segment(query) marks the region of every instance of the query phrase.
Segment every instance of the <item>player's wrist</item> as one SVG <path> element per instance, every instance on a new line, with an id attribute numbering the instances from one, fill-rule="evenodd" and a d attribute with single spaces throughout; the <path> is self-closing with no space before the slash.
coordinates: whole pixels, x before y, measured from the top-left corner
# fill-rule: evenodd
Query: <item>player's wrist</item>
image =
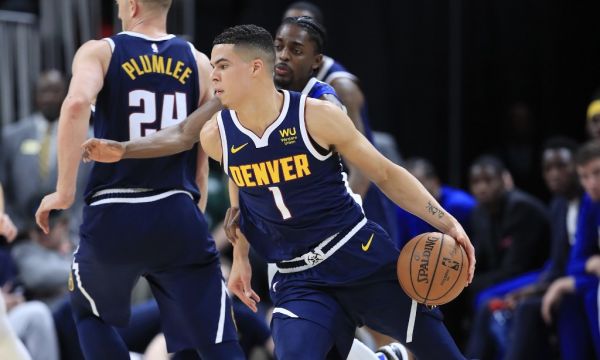
<path id="1" fill-rule="evenodd" d="M 235 249 L 236 247 L 239 248 L 237 244 L 235 245 L 234 246 L 234 251 L 233 260 L 238 263 L 241 262 L 248 262 L 249 264 L 249 252 L 247 251 L 237 251 L 236 253 Z"/>
<path id="2" fill-rule="evenodd" d="M 234 250 L 233 252 L 233 256 L 234 260 L 239 260 L 248 261 L 249 259 L 249 246 L 248 242 L 244 239 L 238 237 L 236 242 L 233 245 Z"/>
<path id="3" fill-rule="evenodd" d="M 442 232 L 450 235 L 454 236 L 463 231 L 462 229 L 462 225 L 451 215 L 447 213 L 446 213 L 444 219 L 440 219 L 442 220 L 442 225 L 440 229 Z"/>
<path id="4" fill-rule="evenodd" d="M 127 156 L 131 150 L 131 141 L 125 141 L 123 142 L 119 142 L 119 143 L 121 146 L 121 154 L 120 159 L 126 159 L 127 157 Z"/>
<path id="5" fill-rule="evenodd" d="M 73 203 L 75 199 L 75 189 L 71 190 L 67 188 L 57 186 L 56 193 L 57 198 L 60 203 L 63 204 L 68 207 L 73 204 Z"/>

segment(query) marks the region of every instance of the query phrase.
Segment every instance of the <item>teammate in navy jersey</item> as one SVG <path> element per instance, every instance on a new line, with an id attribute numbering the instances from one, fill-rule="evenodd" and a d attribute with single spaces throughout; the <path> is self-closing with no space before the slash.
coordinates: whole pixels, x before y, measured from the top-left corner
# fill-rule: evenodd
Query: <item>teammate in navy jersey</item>
<path id="1" fill-rule="evenodd" d="M 203 359 L 244 359 L 231 316 L 231 306 L 221 274 L 218 255 L 199 207 L 205 207 L 206 199 L 201 200 L 196 180 L 206 184 L 206 155 L 198 156 L 198 146 L 188 151 L 160 159 L 124 161 L 118 164 L 95 164 L 88 184 L 79 247 L 75 253 L 69 283 L 73 311 L 83 352 L 87 359 L 130 359 L 125 345 L 112 326 L 126 326 L 129 320 L 131 291 L 139 276 L 146 276 L 161 310 L 163 329 L 170 352 L 194 348 Z M 73 78 L 60 115 L 58 140 L 59 174 L 56 192 L 44 198 L 36 215 L 37 223 L 48 233 L 48 214 L 55 209 L 65 209 L 72 205 L 81 145 L 87 134 L 91 105 L 95 102 L 94 126 L 95 136 L 117 140 L 128 140 L 144 136 L 168 127 L 176 127 L 193 109 L 213 96 L 209 78 L 210 66 L 208 59 L 189 43 L 166 33 L 166 19 L 171 0 L 118 0 L 119 16 L 126 31 L 105 39 L 86 43 L 78 51 L 73 62 Z"/>
<path id="2" fill-rule="evenodd" d="M 335 92 L 335 96 L 344 106 L 350 118 L 359 131 L 373 144 L 373 138 L 370 127 L 366 105 L 363 94 L 357 84 L 357 78 L 345 70 L 342 66 L 323 54 L 326 31 L 322 25 L 311 17 L 285 17 L 275 36 L 276 61 L 275 70 L 275 84 L 280 88 L 301 92 L 310 97 L 330 100 L 327 95 L 321 98 L 320 93 L 314 93 L 320 86 L 319 82 L 331 85 Z M 368 218 L 378 223 L 394 238 L 398 235 L 398 228 L 396 224 L 396 206 L 387 199 L 376 186 L 371 186 L 367 177 L 354 168 L 348 163 L 349 167 L 349 183 L 352 190 L 363 198 L 363 207 Z M 317 95 L 311 97 L 310 91 Z"/>
<path id="3" fill-rule="evenodd" d="M 443 324 L 439 311 L 419 306 L 414 327 L 407 330 L 411 301 L 400 288 L 396 275 L 396 263 L 399 252 L 390 238 L 378 225 L 365 219 L 362 210 L 349 191 L 338 157 L 338 152 L 365 173 L 396 202 L 452 236 L 464 245 L 469 255 L 471 281 L 475 263 L 473 248 L 459 223 L 442 209 L 414 177 L 382 156 L 356 129 L 346 115 L 334 105 L 287 91 L 277 91 L 272 78 L 275 57 L 270 34 L 260 27 L 246 25 L 229 29 L 216 38 L 212 53 L 213 81 L 217 95 L 230 110 L 219 112 L 202 129 L 201 142 L 208 154 L 222 164 L 233 183 L 230 193 L 233 210 L 228 212 L 227 224 L 232 225 L 239 215 L 241 231 L 231 231 L 236 227 L 228 226 L 227 235 L 234 244 L 234 261 L 228 287 L 247 305 L 255 310 L 258 297 L 250 287 L 251 270 L 248 258 L 248 243 L 242 233 L 266 260 L 277 263 L 278 272 L 273 279 L 271 294 L 276 306 L 272 325 L 277 357 L 283 359 L 345 358 L 352 343 L 355 326 L 364 324 L 401 340 L 414 329 L 414 340 L 408 347 L 420 358 L 463 358 Z M 94 139 L 86 143 L 84 150 L 88 159 L 118 162 L 126 151 L 129 156 L 172 153 L 177 151 L 176 141 L 186 142 L 182 129 L 168 129 L 152 136 L 152 145 L 148 138 L 125 143 Z M 187 122 L 199 123 L 211 112 L 201 107 Z M 138 152 L 129 152 L 130 146 L 138 148 Z"/>

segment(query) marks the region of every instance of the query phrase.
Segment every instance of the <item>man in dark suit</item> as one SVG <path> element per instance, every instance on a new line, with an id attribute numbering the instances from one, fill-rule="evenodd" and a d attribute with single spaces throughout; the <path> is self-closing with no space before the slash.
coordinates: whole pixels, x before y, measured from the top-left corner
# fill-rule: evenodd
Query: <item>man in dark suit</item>
<path id="1" fill-rule="evenodd" d="M 541 267 L 548 257 L 550 245 L 550 226 L 548 213 L 544 205 L 537 199 L 519 190 L 508 190 L 502 175 L 507 171 L 502 162 L 493 156 L 485 155 L 475 160 L 470 168 L 469 179 L 471 192 L 478 202 L 472 214 L 470 230 L 477 256 L 477 274 L 471 284 L 456 300 L 442 307 L 448 326 L 455 337 L 465 342 L 473 310 L 473 305 L 484 290 L 513 277 Z"/>
<path id="2" fill-rule="evenodd" d="M 470 183 L 471 191 L 479 203 L 473 212 L 471 227 L 478 258 L 478 272 L 476 278 L 468 289 L 468 293 L 473 297 L 483 290 L 509 278 L 540 267 L 548 257 L 550 245 L 549 239 L 550 231 L 548 214 L 543 204 L 533 197 L 519 190 L 506 191 L 502 176 L 505 170 L 504 165 L 497 159 L 491 156 L 482 156 L 471 165 L 470 172 Z"/>
<path id="3" fill-rule="evenodd" d="M 492 307 L 490 302 L 483 300 L 472 330 L 467 353 L 471 356 L 484 359 L 488 357 L 496 358 L 503 353 L 507 359 L 552 358 L 549 340 L 549 328 L 545 326 L 541 317 L 541 305 L 542 297 L 551 282 L 564 274 L 571 247 L 574 242 L 578 215 L 582 202 L 583 192 L 578 182 L 574 159 L 577 145 L 574 141 L 564 138 L 551 138 L 544 145 L 542 155 L 542 167 L 544 180 L 553 197 L 549 206 L 551 223 L 551 257 L 548 265 L 539 273 L 516 277 L 485 291 L 486 295 L 479 298 L 496 298 Z M 496 306 L 510 312 L 511 324 L 505 328 L 512 335 L 508 344 L 496 344 L 490 333 L 492 314 L 490 308 Z"/>

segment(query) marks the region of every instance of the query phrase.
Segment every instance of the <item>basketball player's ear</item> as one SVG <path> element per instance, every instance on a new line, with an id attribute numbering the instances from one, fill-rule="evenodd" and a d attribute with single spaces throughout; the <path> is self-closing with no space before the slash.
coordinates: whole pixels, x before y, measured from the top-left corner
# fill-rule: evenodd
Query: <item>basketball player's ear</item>
<path id="1" fill-rule="evenodd" d="M 254 60 L 253 59 L 251 69 L 253 77 L 254 76 L 258 75 L 263 68 L 264 68 L 264 64 L 262 60 L 258 58 Z"/>
<path id="2" fill-rule="evenodd" d="M 323 61 L 323 55 L 321 54 L 319 54 L 315 56 L 313 65 L 312 66 L 313 71 L 317 71 L 321 66 Z"/>
<path id="3" fill-rule="evenodd" d="M 140 0 L 130 0 L 128 2 L 129 4 L 129 8 L 130 14 L 132 18 L 136 16 L 138 14 L 139 10 L 139 5 L 138 1 Z"/>

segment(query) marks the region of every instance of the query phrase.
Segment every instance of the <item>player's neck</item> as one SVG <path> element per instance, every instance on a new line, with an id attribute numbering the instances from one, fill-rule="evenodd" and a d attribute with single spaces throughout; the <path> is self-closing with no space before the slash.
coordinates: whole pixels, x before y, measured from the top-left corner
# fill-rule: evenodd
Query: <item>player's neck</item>
<path id="1" fill-rule="evenodd" d="M 166 15 L 160 15 L 148 14 L 132 20 L 132 24 L 128 27 L 126 31 L 138 33 L 151 37 L 158 38 L 167 35 L 166 28 Z"/>
<path id="2" fill-rule="evenodd" d="M 243 126 L 252 131 L 258 136 L 262 136 L 267 127 L 273 123 L 279 116 L 282 110 L 284 101 L 284 97 L 283 93 L 277 91 L 275 87 L 272 86 L 261 89 L 253 90 L 253 96 L 247 98 L 245 102 L 236 107 L 235 111 L 239 120 Z"/>

